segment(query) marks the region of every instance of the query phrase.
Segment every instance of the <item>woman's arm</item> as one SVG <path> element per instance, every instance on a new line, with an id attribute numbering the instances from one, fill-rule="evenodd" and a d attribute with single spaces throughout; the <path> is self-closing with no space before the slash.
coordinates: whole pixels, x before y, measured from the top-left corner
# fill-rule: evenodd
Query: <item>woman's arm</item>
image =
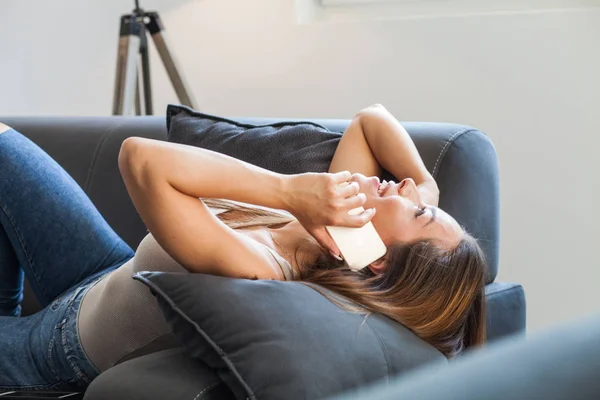
<path id="1" fill-rule="evenodd" d="M 119 166 L 127 189 L 139 214 L 160 245 L 179 263 L 192 272 L 202 272 L 235 277 L 279 278 L 279 272 L 273 268 L 268 254 L 253 241 L 229 228 L 213 215 L 199 198 L 222 198 L 286 210 L 295 215 L 305 226 L 323 224 L 327 212 L 337 218 L 336 222 L 343 225 L 358 226 L 367 222 L 368 214 L 350 219 L 346 211 L 361 204 L 365 200 L 360 196 L 351 197 L 354 188 L 337 189 L 337 183 L 348 180 L 351 175 L 347 172 L 333 175 L 325 174 L 280 175 L 215 152 L 188 146 L 141 138 L 129 138 L 123 143 L 119 157 Z"/>
<path id="2" fill-rule="evenodd" d="M 348 170 L 354 173 L 361 173 L 368 176 L 380 176 L 382 167 L 400 180 L 407 178 L 412 178 L 418 187 L 425 202 L 437 206 L 439 198 L 439 190 L 435 181 L 426 168 L 412 140 L 402 125 L 381 105 L 373 105 L 359 112 L 352 121 L 341 139 L 328 171 L 335 172 L 342 170 Z"/>

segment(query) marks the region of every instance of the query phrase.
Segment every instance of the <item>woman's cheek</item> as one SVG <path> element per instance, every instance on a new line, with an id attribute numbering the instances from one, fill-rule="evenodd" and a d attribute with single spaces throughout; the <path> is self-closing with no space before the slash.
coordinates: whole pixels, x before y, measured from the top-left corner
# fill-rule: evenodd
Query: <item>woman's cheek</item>
<path id="1" fill-rule="evenodd" d="M 389 227 L 392 223 L 394 218 L 390 214 L 390 210 L 383 201 L 376 208 L 376 213 L 372 221 L 375 227 L 378 232 L 382 231 L 389 232 Z"/>

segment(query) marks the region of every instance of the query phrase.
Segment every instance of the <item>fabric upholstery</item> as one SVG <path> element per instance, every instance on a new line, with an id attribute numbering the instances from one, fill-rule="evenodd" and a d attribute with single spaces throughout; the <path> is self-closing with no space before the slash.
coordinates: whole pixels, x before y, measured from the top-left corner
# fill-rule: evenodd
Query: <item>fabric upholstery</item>
<path id="1" fill-rule="evenodd" d="M 113 400 L 117 399 L 138 400 L 162 400 L 166 399 L 205 400 L 234 400 L 233 395 L 215 372 L 199 361 L 191 359 L 187 354 L 188 350 L 181 348 L 176 348 L 159 352 L 125 362 L 114 367 L 102 374 L 94 380 L 86 392 L 84 400 Z"/>
<path id="2" fill-rule="evenodd" d="M 136 274 L 135 278 L 146 284 L 157 297 L 160 307 L 179 342 L 188 349 L 190 356 L 203 362 L 217 372 L 239 400 L 249 399 L 318 399 L 358 387 L 380 379 L 390 379 L 409 370 L 430 362 L 446 362 L 446 358 L 432 346 L 422 341 L 402 325 L 379 315 L 372 315 L 365 319 L 365 315 L 343 310 L 314 289 L 298 282 L 267 281 L 228 278 L 198 274 L 146 272 Z"/>
<path id="3" fill-rule="evenodd" d="M 167 116 L 168 141 L 195 146 L 219 152 L 275 172 L 286 174 L 296 174 L 306 172 L 327 172 L 331 160 L 341 137 L 340 133 L 328 131 L 325 127 L 310 122 L 276 122 L 272 124 L 253 125 L 195 112 L 183 106 L 169 106 Z"/>
<path id="4" fill-rule="evenodd" d="M 390 383 L 385 382 L 351 393 L 347 393 L 334 400 L 396 400 L 400 399 L 421 400 L 539 400 L 595 400 L 600 398 L 600 381 L 597 374 L 600 369 L 600 315 L 593 315 L 582 319 L 578 319 L 527 337 L 510 338 L 497 342 L 484 351 L 473 352 L 445 365 L 432 365 L 404 375 Z"/>
<path id="5" fill-rule="evenodd" d="M 526 301 L 523 287 L 519 284 L 502 282 L 496 282 L 486 285 L 485 291 L 486 295 L 486 316 L 487 322 L 486 327 L 488 343 L 508 336 L 518 334 L 524 334 L 524 328 L 526 324 Z"/>

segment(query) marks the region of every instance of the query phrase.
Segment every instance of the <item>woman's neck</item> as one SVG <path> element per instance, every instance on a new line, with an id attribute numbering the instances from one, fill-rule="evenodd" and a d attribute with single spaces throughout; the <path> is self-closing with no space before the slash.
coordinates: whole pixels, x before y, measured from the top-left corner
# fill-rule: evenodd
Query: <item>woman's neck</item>
<path id="1" fill-rule="evenodd" d="M 273 239 L 275 247 L 278 253 L 283 257 L 298 271 L 298 264 L 302 265 L 306 263 L 310 263 L 314 261 L 322 249 L 321 247 L 296 219 L 295 220 L 279 228 L 273 229 L 268 229 Z"/>

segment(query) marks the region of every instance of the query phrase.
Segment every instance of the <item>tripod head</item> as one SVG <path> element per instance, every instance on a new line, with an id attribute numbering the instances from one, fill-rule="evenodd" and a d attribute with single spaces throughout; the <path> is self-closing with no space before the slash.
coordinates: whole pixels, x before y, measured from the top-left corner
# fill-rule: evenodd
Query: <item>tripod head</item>
<path id="1" fill-rule="evenodd" d="M 144 16 L 146 14 L 144 10 L 139 6 L 139 0 L 134 0 L 135 6 L 134 11 L 133 9 L 132 15 L 134 15 L 140 17 Z"/>

